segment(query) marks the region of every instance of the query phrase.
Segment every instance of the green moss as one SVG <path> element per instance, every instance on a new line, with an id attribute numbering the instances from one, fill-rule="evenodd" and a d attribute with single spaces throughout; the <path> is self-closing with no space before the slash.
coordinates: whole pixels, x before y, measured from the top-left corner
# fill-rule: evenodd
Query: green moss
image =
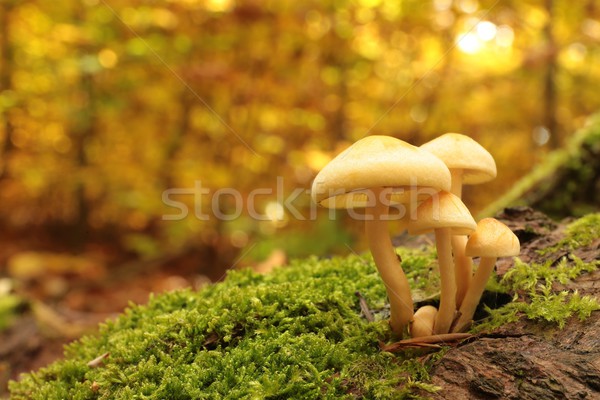
<path id="1" fill-rule="evenodd" d="M 384 307 L 386 291 L 369 257 L 352 256 L 326 260 L 311 259 L 295 262 L 264 277 L 248 271 L 232 271 L 224 282 L 198 292 L 184 290 L 153 297 L 146 306 L 133 306 L 117 319 L 103 324 L 97 336 L 87 336 L 66 348 L 66 358 L 36 372 L 22 376 L 21 382 L 11 382 L 12 399 L 52 399 L 56 398 L 109 399 L 154 398 L 158 399 L 225 398 L 350 398 L 357 396 L 380 399 L 409 398 L 418 390 L 434 391 L 428 381 L 427 368 L 417 359 L 380 352 L 378 342 L 389 339 L 389 326 L 384 318 L 370 323 L 361 317 L 356 290 L 374 307 Z M 426 270 L 431 257 L 420 251 L 404 252 L 407 266 Z M 90 369 L 86 364 L 105 352 L 111 353 L 102 366 Z"/>
<path id="2" fill-rule="evenodd" d="M 65 358 L 10 384 L 12 399 L 225 399 L 350 398 L 393 399 L 418 398 L 418 394 L 440 390 L 430 383 L 429 372 L 432 364 L 444 351 L 425 359 L 410 352 L 392 354 L 380 351 L 378 342 L 391 340 L 387 318 L 385 288 L 369 256 L 353 256 L 320 260 L 314 257 L 295 262 L 268 275 L 259 275 L 247 270 L 231 272 L 225 281 L 198 292 L 183 290 L 152 297 L 146 306 L 133 305 L 117 319 L 102 324 L 97 335 L 85 337 L 65 348 Z M 598 267 L 600 262 L 588 263 L 574 257 L 554 265 L 517 262 L 501 281 L 490 285 L 515 296 L 513 301 L 495 310 L 488 310 L 491 316 L 475 327 L 476 331 L 488 330 L 521 318 L 544 322 L 560 328 L 572 317 L 584 319 L 600 307 L 595 299 L 572 292 L 551 290 L 556 283 L 564 283 Z M 399 248 L 398 252 L 412 287 L 423 296 L 431 296 L 439 290 L 434 249 L 411 249 Z M 570 243 L 576 247 L 586 243 L 585 235 L 593 222 L 592 217 L 574 222 L 568 230 L 575 239 Z M 374 310 L 375 322 L 367 322 L 361 314 L 357 290 Z M 99 367 L 88 367 L 88 362 L 107 352 L 111 353 Z"/>
<path id="3" fill-rule="evenodd" d="M 500 282 L 500 286 L 507 292 L 514 293 L 513 301 L 497 309 L 487 309 L 489 316 L 486 321 L 474 327 L 474 332 L 479 332 L 492 330 L 511 322 L 515 322 L 523 317 L 533 321 L 538 321 L 552 324 L 562 329 L 571 317 L 577 317 L 582 321 L 589 317 L 593 311 L 600 310 L 600 304 L 596 298 L 589 296 L 582 296 L 576 291 L 552 291 L 555 283 L 565 284 L 585 273 L 595 271 L 600 265 L 600 261 L 586 263 L 573 255 L 573 260 L 569 260 L 565 257 L 554 267 L 551 261 L 544 264 L 527 264 L 515 258 L 515 266 L 505 274 Z"/>
<path id="4" fill-rule="evenodd" d="M 402 261 L 402 266 L 408 278 L 411 282 L 411 288 L 422 291 L 424 293 L 429 295 L 439 290 L 439 275 L 434 272 L 435 266 L 437 261 L 434 247 L 427 247 L 423 249 L 414 249 L 400 248 L 396 250 Z"/>
<path id="5" fill-rule="evenodd" d="M 513 267 L 503 277 L 501 281 L 494 285 L 494 290 L 515 294 L 513 301 L 505 306 L 493 310 L 487 309 L 490 315 L 487 321 L 473 328 L 476 332 L 491 330 L 524 317 L 528 319 L 554 324 L 561 328 L 575 315 L 582 321 L 589 316 L 591 312 L 600 309 L 600 304 L 597 299 L 589 296 L 582 296 L 576 292 L 563 291 L 557 292 L 552 291 L 553 284 L 558 283 L 563 285 L 585 273 L 592 272 L 600 267 L 600 260 L 586 263 L 572 254 L 568 258 L 563 256 L 555 266 L 553 259 L 541 264 L 536 263 L 528 264 L 517 258 Z M 538 251 L 539 255 L 544 255 L 562 250 L 570 251 L 587 246 L 600 237 L 600 213 L 593 213 L 578 219 L 567 225 L 563 239 L 553 246 Z"/>
<path id="6" fill-rule="evenodd" d="M 571 256 L 572 260 L 564 257 L 554 266 L 552 259 L 543 264 L 534 263 L 530 264 L 522 262 L 519 258 L 515 259 L 515 265 L 503 277 L 501 283 L 507 290 L 512 292 L 525 291 L 532 294 L 536 293 L 536 290 L 539 285 L 557 282 L 563 284 L 565 284 L 571 280 L 576 278 L 586 272 L 591 272 L 597 269 L 600 261 L 588 263 L 584 262 L 576 256 Z"/>
<path id="7" fill-rule="evenodd" d="M 555 252 L 561 249 L 572 250 L 590 245 L 594 240 L 598 240 L 600 237 L 600 213 L 593 213 L 576 220 L 567 226 L 565 232 L 565 237 L 555 245 L 539 251 L 539 254 L 543 255 Z"/>
<path id="8" fill-rule="evenodd" d="M 579 219 L 571 223 L 567 228 L 566 232 L 567 236 L 565 240 L 568 242 L 564 243 L 571 249 L 573 249 L 590 245 L 595 240 L 600 239 L 600 213 L 593 213 Z"/>

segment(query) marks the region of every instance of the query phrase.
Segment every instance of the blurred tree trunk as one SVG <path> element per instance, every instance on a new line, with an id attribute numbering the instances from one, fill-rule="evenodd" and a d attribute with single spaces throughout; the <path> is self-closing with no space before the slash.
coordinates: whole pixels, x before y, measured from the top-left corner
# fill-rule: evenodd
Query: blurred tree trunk
<path id="1" fill-rule="evenodd" d="M 0 7 L 0 88 L 0 92 L 7 92 L 12 90 L 12 80 L 14 61 L 13 47 L 10 41 L 10 18 L 13 7 L 12 1 L 2 1 Z M 2 147 L 0 174 L 0 180 L 7 178 L 9 173 L 8 168 L 8 160 L 14 148 L 12 140 L 14 129 L 11 119 L 11 114 L 9 109 L 2 111 L 4 137 L 4 141 Z"/>
<path id="2" fill-rule="evenodd" d="M 78 171 L 80 172 L 79 177 L 76 183 L 75 194 L 76 198 L 77 216 L 73 245 L 79 248 L 83 246 L 88 237 L 90 209 L 86 195 L 86 181 L 89 177 L 88 171 L 89 161 L 87 154 L 87 146 L 91 138 L 94 136 L 96 128 L 96 112 L 93 74 L 88 73 L 84 73 L 81 82 L 81 93 L 79 94 L 81 103 L 81 107 L 77 112 L 75 126 L 73 127 L 74 147 L 76 152 L 75 159 Z"/>
<path id="3" fill-rule="evenodd" d="M 544 35 L 548 51 L 547 54 L 547 62 L 546 73 L 544 79 L 544 112 L 543 123 L 550 133 L 549 144 L 552 149 L 558 148 L 561 144 L 559 128 L 556 116 L 557 110 L 557 94 L 555 80 L 557 73 L 557 56 L 558 52 L 557 45 L 554 35 L 553 29 L 554 17 L 554 0 L 545 0 L 545 5 L 548 15 L 548 19 L 544 29 Z"/>
<path id="4" fill-rule="evenodd" d="M 89 223 L 90 209 L 89 200 L 86 195 L 87 189 L 87 180 L 91 178 L 88 170 L 90 165 L 87 150 L 90 141 L 95 135 L 97 123 L 96 97 L 94 75 L 97 71 L 82 69 L 80 84 L 73 95 L 74 100 L 73 109 L 75 114 L 71 121 L 71 125 L 75 154 L 75 162 L 78 173 L 75 184 L 76 218 L 71 244 L 76 248 L 81 250 L 89 237 Z M 85 41 L 78 49 L 77 57 L 84 57 L 96 54 L 97 50 L 94 45 Z M 84 5 L 79 5 L 74 11 L 76 20 L 82 24 L 86 24 L 86 11 Z"/>
<path id="5" fill-rule="evenodd" d="M 178 121 L 166 147 L 161 170 L 163 175 L 161 180 L 164 186 L 163 190 L 173 188 L 175 184 L 174 179 L 175 172 L 173 167 L 171 165 L 185 141 L 185 137 L 190 129 L 190 117 L 193 105 L 194 105 L 195 97 L 188 87 L 183 87 L 180 95 L 179 96 L 179 103 L 181 106 L 181 113 Z"/>

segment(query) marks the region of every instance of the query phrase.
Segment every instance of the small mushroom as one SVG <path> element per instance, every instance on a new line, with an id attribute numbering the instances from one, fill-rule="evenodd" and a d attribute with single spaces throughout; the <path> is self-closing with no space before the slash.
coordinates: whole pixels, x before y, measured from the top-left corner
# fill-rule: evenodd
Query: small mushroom
<path id="1" fill-rule="evenodd" d="M 391 242 L 388 231 L 389 209 L 391 205 L 407 204 L 414 200 L 418 202 L 442 190 L 448 190 L 450 186 L 450 174 L 443 162 L 427 152 L 393 137 L 376 135 L 361 139 L 337 156 L 319 172 L 312 185 L 312 197 L 315 202 L 329 208 L 365 208 L 365 230 L 371 252 L 378 270 L 385 285 L 390 304 L 390 325 L 395 335 L 402 335 L 413 318 L 413 305 L 409 284 Z"/>
<path id="2" fill-rule="evenodd" d="M 461 199 L 463 184 L 478 184 L 487 182 L 495 178 L 497 173 L 495 161 L 489 152 L 473 139 L 467 136 L 456 133 L 446 133 L 422 145 L 421 148 L 430 152 L 442 160 L 448 167 L 451 173 L 452 181 L 451 192 Z M 457 294 L 456 298 L 457 306 L 460 307 L 473 275 L 472 259 L 464 254 L 464 250 L 467 240 L 466 236 L 457 235 L 452 237 L 452 245 L 456 274 Z"/>
<path id="3" fill-rule="evenodd" d="M 413 319 L 411 323 L 411 335 L 413 338 L 433 335 L 434 325 L 436 315 L 438 311 L 436 307 L 429 305 L 421 307 L 415 312 Z"/>
<path id="4" fill-rule="evenodd" d="M 440 303 L 434 327 L 434 334 L 448 333 L 454 318 L 456 307 L 456 283 L 452 259 L 451 242 L 451 235 L 467 235 L 475 230 L 476 224 L 468 209 L 458 197 L 448 192 L 443 191 L 422 203 L 416 210 L 416 219 L 411 219 L 408 224 L 408 233 L 413 234 L 419 234 L 434 230 L 439 265 L 441 288 Z"/>
<path id="5" fill-rule="evenodd" d="M 486 284 L 493 270 L 498 257 L 517 256 L 520 252 L 520 244 L 516 235 L 504 224 L 493 218 L 485 218 L 478 222 L 476 231 L 470 237 L 466 246 L 466 254 L 471 257 L 481 256 L 479 266 L 475 273 L 471 284 L 466 294 L 459 311 L 459 317 L 455 325 L 454 331 L 459 332 L 467 328 L 471 321 L 484 290 Z"/>

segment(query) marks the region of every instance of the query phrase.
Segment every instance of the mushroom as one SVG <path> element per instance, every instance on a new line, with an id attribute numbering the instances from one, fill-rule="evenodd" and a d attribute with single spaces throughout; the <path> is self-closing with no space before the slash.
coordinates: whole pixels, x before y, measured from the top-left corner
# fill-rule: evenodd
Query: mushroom
<path id="1" fill-rule="evenodd" d="M 389 209 L 391 205 L 409 204 L 414 201 L 418 202 L 442 190 L 448 190 L 450 186 L 450 174 L 445 164 L 430 153 L 393 137 L 376 135 L 363 138 L 338 155 L 318 173 L 313 183 L 311 192 L 314 202 L 329 208 L 365 208 L 365 228 L 369 246 L 377 268 L 385 285 L 390 304 L 390 326 L 395 335 L 402 335 L 413 317 L 413 305 L 409 284 L 391 242 L 388 232 Z"/>
<path id="2" fill-rule="evenodd" d="M 498 257 L 517 256 L 520 252 L 520 244 L 516 235 L 504 224 L 493 218 L 485 218 L 478 222 L 476 231 L 470 237 L 466 246 L 466 254 L 471 257 L 480 256 L 479 266 L 473 277 L 472 282 L 466 294 L 459 311 L 459 316 L 454 329 L 455 332 L 459 332 L 467 328 L 472 319 L 483 292 L 486 284 L 493 270 Z"/>
<path id="3" fill-rule="evenodd" d="M 410 327 L 411 335 L 413 338 L 433 335 L 434 324 L 436 315 L 438 311 L 436 307 L 429 305 L 425 305 L 427 306 L 420 307 L 415 313 Z"/>
<path id="4" fill-rule="evenodd" d="M 451 193 L 462 199 L 462 184 L 480 184 L 494 179 L 497 173 L 495 161 L 489 152 L 473 139 L 467 136 L 456 133 L 446 133 L 422 145 L 421 148 L 430 152 L 442 160 L 448 167 L 451 173 L 452 180 Z M 472 259 L 464 254 L 464 250 L 467 240 L 466 236 L 452 236 L 452 246 L 454 257 L 457 290 L 456 303 L 460 307 L 473 275 Z"/>
<path id="5" fill-rule="evenodd" d="M 438 256 L 441 286 L 440 303 L 434 326 L 434 334 L 448 333 L 452 324 L 456 308 L 456 282 L 452 260 L 451 235 L 467 235 L 475 230 L 476 224 L 468 209 L 457 196 L 441 190 L 438 195 L 430 198 L 422 203 L 416 210 L 416 219 L 411 219 L 408 224 L 408 233 L 413 234 L 420 234 L 433 230 L 435 234 L 436 247 Z"/>

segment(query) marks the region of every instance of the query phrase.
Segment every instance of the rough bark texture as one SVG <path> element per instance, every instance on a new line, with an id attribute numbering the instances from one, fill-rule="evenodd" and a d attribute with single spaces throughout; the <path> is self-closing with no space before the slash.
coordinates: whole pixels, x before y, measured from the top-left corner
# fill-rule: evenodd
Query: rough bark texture
<path id="1" fill-rule="evenodd" d="M 432 383 L 443 389 L 432 397 L 438 399 L 600 399 L 600 312 L 594 312 L 590 318 L 583 323 L 574 318 L 561 330 L 557 328 L 525 320 L 505 326 L 494 332 L 484 335 L 450 350 L 432 369 Z M 499 217 L 519 236 L 522 246 L 521 260 L 528 262 L 543 262 L 549 259 L 558 260 L 571 252 L 567 249 L 543 256 L 535 251 L 556 244 L 563 236 L 564 224 L 559 224 L 528 208 L 506 209 Z M 555 289 L 577 289 L 580 293 L 600 297 L 600 271 L 582 276 L 566 285 L 555 285 Z M 600 238 L 589 245 L 572 252 L 586 262 L 600 259 Z M 500 276 L 512 267 L 512 260 L 500 260 L 496 267 Z"/>

